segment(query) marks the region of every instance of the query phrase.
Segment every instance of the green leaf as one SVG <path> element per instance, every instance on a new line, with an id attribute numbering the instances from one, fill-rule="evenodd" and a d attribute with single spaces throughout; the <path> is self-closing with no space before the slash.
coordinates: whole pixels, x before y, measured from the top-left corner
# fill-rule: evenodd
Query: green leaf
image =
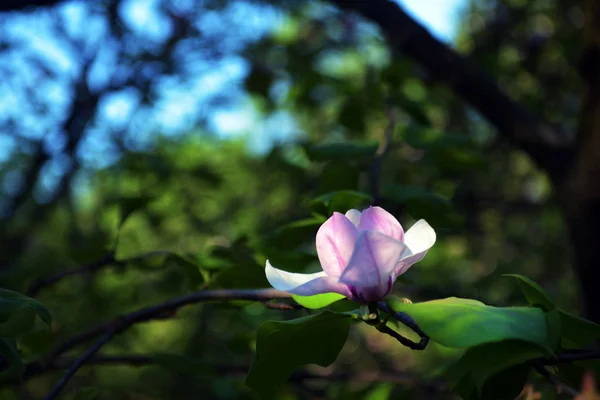
<path id="1" fill-rule="evenodd" d="M 526 341 L 543 347 L 548 348 L 549 335 L 544 312 L 537 308 L 518 307 L 504 308 L 488 306 L 478 301 L 453 297 L 419 303 L 407 304 L 392 298 L 388 299 L 388 305 L 392 310 L 406 313 L 411 316 L 428 336 L 434 341 L 444 346 L 456 348 L 471 347 L 486 343 L 513 339 Z"/>
<path id="2" fill-rule="evenodd" d="M 29 332 L 34 327 L 36 314 L 34 310 L 26 306 L 14 310 L 9 314 L 7 319 L 0 322 L 0 337 L 8 337 L 15 338 Z"/>
<path id="3" fill-rule="evenodd" d="M 199 266 L 192 261 L 180 255 L 173 253 L 169 253 L 165 259 L 163 266 L 165 268 L 171 268 L 181 273 L 193 286 L 197 286 L 204 283 L 204 277 L 200 271 Z"/>
<path id="4" fill-rule="evenodd" d="M 554 350 L 559 350 L 561 343 L 561 334 L 562 332 L 560 315 L 559 310 L 555 309 L 545 313 L 546 324 L 548 329 L 548 338 L 547 342 L 549 347 Z"/>
<path id="5" fill-rule="evenodd" d="M 525 385 L 531 369 L 527 364 L 519 364 L 503 370 L 490 377 L 485 383 L 482 388 L 478 388 L 470 375 L 464 375 L 460 381 L 453 387 L 453 391 L 460 395 L 463 400 L 511 400 L 516 399 Z"/>
<path id="6" fill-rule="evenodd" d="M 364 142 L 353 142 L 335 143 L 315 145 L 313 144 L 305 144 L 304 147 L 309 158 L 314 161 L 327 161 L 353 159 L 368 159 L 373 157 L 378 149 L 379 145 L 376 141 L 368 141 Z"/>
<path id="7" fill-rule="evenodd" d="M 548 355 L 548 353 L 538 346 L 527 342 L 515 340 L 508 340 L 500 342 L 483 344 L 475 347 L 469 348 L 458 361 L 447 369 L 447 378 L 452 386 L 459 386 L 466 376 L 473 383 L 480 394 L 489 378 L 510 367 L 524 363 L 528 361 Z"/>
<path id="8" fill-rule="evenodd" d="M 383 187 L 383 196 L 397 203 L 405 205 L 407 210 L 410 215 L 417 219 L 423 218 L 434 224 L 441 225 L 451 225 L 455 224 L 456 217 L 452 212 L 452 207 L 451 203 L 447 198 L 421 187 L 408 185 L 390 184 Z"/>
<path id="9" fill-rule="evenodd" d="M 361 206 L 371 204 L 373 200 L 372 196 L 368 194 L 356 191 L 346 190 L 331 192 L 320 196 L 311 201 L 310 207 L 313 211 L 318 212 L 324 215 L 329 216 L 335 211 L 343 213 L 353 208 L 358 208 Z"/>
<path id="10" fill-rule="evenodd" d="M 311 296 L 306 296 L 292 295 L 292 298 L 299 304 L 307 308 L 312 309 L 316 309 L 325 307 L 346 297 L 342 295 L 337 293 L 324 293 Z"/>
<path id="11" fill-rule="evenodd" d="M 526 384 L 531 368 L 528 364 L 519 364 L 501 371 L 490 378 L 479 392 L 478 397 L 474 397 L 471 399 L 486 400 L 511 400 L 516 399 Z"/>
<path id="12" fill-rule="evenodd" d="M 29 325 L 29 320 L 31 317 L 31 313 L 21 310 L 27 308 L 31 310 L 45 323 L 50 327 L 52 319 L 50 311 L 44 306 L 36 300 L 19 293 L 4 289 L 0 289 L 0 324 L 10 324 L 5 328 L 9 330 L 23 328 Z M 12 315 L 16 312 L 20 313 L 16 316 Z"/>
<path id="13" fill-rule="evenodd" d="M 24 372 L 25 368 L 19 354 L 16 343 L 15 339 L 0 337 L 0 357 L 4 358 L 8 364 L 8 369 L 4 370 L 0 373 L 0 382 L 3 382 L 9 379 L 16 377 L 20 377 Z"/>
<path id="14" fill-rule="evenodd" d="M 321 366 L 327 366 L 334 362 L 347 339 L 352 318 L 348 315 L 325 311 L 321 313 L 290 321 L 280 322 L 269 321 L 262 324 L 257 333 L 256 355 L 246 379 L 246 384 L 258 392 L 264 394 L 272 393 L 278 386 L 284 383 L 291 373 L 300 366 L 307 364 L 317 364 Z"/>
<path id="15" fill-rule="evenodd" d="M 527 300 L 529 304 L 533 306 L 538 305 L 543 307 L 547 311 L 554 310 L 556 307 L 554 302 L 553 302 L 548 294 L 540 285 L 528 278 L 518 274 L 505 274 L 502 276 L 512 277 L 517 279 L 520 288 Z"/>
<path id="16" fill-rule="evenodd" d="M 559 310 L 562 337 L 582 347 L 590 345 L 590 343 L 600 338 L 600 325 L 585 319 L 566 312 L 562 310 Z"/>

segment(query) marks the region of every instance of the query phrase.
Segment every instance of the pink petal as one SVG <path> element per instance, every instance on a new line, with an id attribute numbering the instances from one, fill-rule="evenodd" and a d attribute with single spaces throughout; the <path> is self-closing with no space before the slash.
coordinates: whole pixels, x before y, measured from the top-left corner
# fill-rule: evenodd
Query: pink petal
<path id="1" fill-rule="evenodd" d="M 348 265 L 338 280 L 345 284 L 362 287 L 387 285 L 389 279 L 394 273 L 395 268 L 403 257 L 410 254 L 410 251 L 405 244 L 379 232 L 371 231 L 366 231 L 360 233 L 353 253 Z"/>
<path id="2" fill-rule="evenodd" d="M 376 231 L 400 241 L 404 241 L 404 232 L 402 227 L 395 217 L 381 207 L 370 207 L 363 211 L 361 217 L 358 229 L 360 232 L 368 230 L 372 231 Z"/>
<path id="3" fill-rule="evenodd" d="M 265 271 L 267 279 L 274 288 L 294 294 L 305 296 L 333 292 L 341 294 L 347 297 L 351 296 L 348 286 L 339 282 L 338 279 L 327 275 L 323 272 L 308 274 L 293 273 L 274 268 L 267 259 Z"/>
<path id="4" fill-rule="evenodd" d="M 434 244 L 436 240 L 436 234 L 432 227 L 424 220 L 419 220 L 406 232 L 404 242 L 410 250 L 410 254 L 402 259 L 398 264 L 395 270 L 396 277 L 399 276 L 408 270 L 411 266 L 424 258 L 428 251 Z"/>
<path id="5" fill-rule="evenodd" d="M 318 257 L 322 267 L 327 275 L 336 278 L 341 275 L 352 255 L 356 239 L 358 235 L 357 229 L 354 225 L 347 217 L 340 213 L 334 212 L 333 216 L 328 219 L 319 229 L 316 236 L 316 245 Z"/>

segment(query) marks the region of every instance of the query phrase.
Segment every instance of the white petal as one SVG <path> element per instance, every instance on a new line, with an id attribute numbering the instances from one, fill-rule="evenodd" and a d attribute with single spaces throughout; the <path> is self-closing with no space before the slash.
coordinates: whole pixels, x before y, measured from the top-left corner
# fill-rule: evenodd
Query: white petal
<path id="1" fill-rule="evenodd" d="M 274 268 L 267 259 L 265 272 L 267 279 L 274 288 L 291 293 L 306 296 L 317 294 L 334 292 L 339 293 L 347 297 L 351 295 L 348 286 L 339 282 L 336 278 L 328 276 L 325 272 L 321 272 L 310 274 L 293 273 Z"/>
<path id="2" fill-rule="evenodd" d="M 411 255 L 402 259 L 396 268 L 396 276 L 398 276 L 405 272 L 414 264 L 424 258 L 428 251 L 434 244 L 436 240 L 436 234 L 432 227 L 423 219 L 417 222 L 405 233 L 404 242 L 410 250 Z"/>
<path id="3" fill-rule="evenodd" d="M 361 214 L 363 214 L 359 211 L 355 209 L 349 209 L 345 214 L 345 215 L 358 229 L 358 226 L 360 222 Z"/>
<path id="4" fill-rule="evenodd" d="M 414 254 L 429 250 L 434 244 L 436 240 L 436 234 L 433 229 L 425 220 L 421 219 L 412 226 L 405 234 L 404 242 L 410 249 L 413 254 Z"/>

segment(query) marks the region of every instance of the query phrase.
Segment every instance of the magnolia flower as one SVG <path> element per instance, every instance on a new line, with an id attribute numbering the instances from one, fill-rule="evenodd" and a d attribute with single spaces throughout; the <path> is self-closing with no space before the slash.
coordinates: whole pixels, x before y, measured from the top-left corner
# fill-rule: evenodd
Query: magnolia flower
<path id="1" fill-rule="evenodd" d="M 319 229 L 316 236 L 316 246 L 319 260 L 323 271 L 311 274 L 292 273 L 275 268 L 266 260 L 266 276 L 269 282 L 274 288 L 294 294 L 305 296 L 335 292 L 361 304 L 379 301 L 389 294 L 396 279 L 414 264 L 422 259 L 435 242 L 436 238 L 435 230 L 424 220 L 419 220 L 405 233 L 402 227 L 395 217 L 380 207 L 370 207 L 362 212 L 352 209 L 344 214 L 335 212 Z"/>

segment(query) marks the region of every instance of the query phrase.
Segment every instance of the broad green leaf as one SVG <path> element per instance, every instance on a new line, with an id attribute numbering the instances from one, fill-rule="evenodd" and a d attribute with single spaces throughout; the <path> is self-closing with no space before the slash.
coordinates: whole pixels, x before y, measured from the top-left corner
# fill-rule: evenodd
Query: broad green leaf
<path id="1" fill-rule="evenodd" d="M 452 386 L 458 386 L 465 376 L 468 376 L 480 393 L 489 378 L 510 367 L 524 363 L 533 359 L 543 357 L 549 354 L 538 346 L 527 342 L 516 340 L 508 340 L 506 341 L 483 344 L 475 347 L 469 348 L 457 362 L 448 368 L 447 377 Z"/>
<path id="2" fill-rule="evenodd" d="M 6 320 L 0 321 L 0 337 L 8 337 L 15 338 L 28 332 L 34 327 L 36 315 L 35 311 L 31 308 L 27 306 L 22 307 L 14 310 L 8 314 L 8 318 Z"/>
<path id="3" fill-rule="evenodd" d="M 527 300 L 530 305 L 540 305 L 547 311 L 555 309 L 556 307 L 554 303 L 551 299 L 547 292 L 538 284 L 528 278 L 518 274 L 505 274 L 502 276 L 512 277 L 517 279 L 520 288 Z"/>
<path id="4" fill-rule="evenodd" d="M 526 382 L 530 372 L 530 367 L 525 364 L 519 364 L 508 368 L 490 377 L 483 387 L 479 390 L 469 375 L 465 375 L 458 384 L 454 387 L 453 391 L 460 395 L 463 400 L 512 400 L 516 399 L 523 388 Z"/>
<path id="5" fill-rule="evenodd" d="M 163 266 L 165 268 L 169 268 L 181 273 L 191 284 L 196 286 L 204 283 L 204 277 L 200 271 L 199 266 L 192 261 L 180 255 L 173 253 L 169 253 L 165 259 Z"/>
<path id="6" fill-rule="evenodd" d="M 373 199 L 372 195 L 356 191 L 345 190 L 328 193 L 320 196 L 311 201 L 310 207 L 313 211 L 318 212 L 329 217 L 334 211 L 344 213 L 350 209 L 360 207 L 372 203 Z"/>
<path id="7" fill-rule="evenodd" d="M 2 382 L 15 377 L 20 377 L 24 371 L 25 368 L 19 354 L 16 343 L 15 339 L 0 337 L 0 355 L 8 364 L 8 369 L 4 370 L 0 372 L 0 382 Z"/>
<path id="8" fill-rule="evenodd" d="M 537 308 L 517 307 L 503 308 L 488 306 L 476 300 L 451 297 L 445 299 L 409 304 L 393 299 L 387 299 L 391 310 L 404 312 L 412 317 L 432 340 L 444 346 L 457 348 L 477 346 L 484 343 L 495 342 L 512 339 L 525 341 L 545 347 L 549 347 L 548 341 L 549 337 L 544 312 Z"/>
<path id="9" fill-rule="evenodd" d="M 545 313 L 546 324 L 548 329 L 548 340 L 547 342 L 550 348 L 554 350 L 559 350 L 561 343 L 561 335 L 562 331 L 561 326 L 561 322 L 559 310 L 555 309 Z"/>
<path id="10" fill-rule="evenodd" d="M 311 296 L 306 296 L 292 295 L 292 298 L 299 304 L 307 308 L 312 309 L 316 309 L 325 307 L 346 297 L 342 295 L 337 293 L 324 293 Z"/>
<path id="11" fill-rule="evenodd" d="M 408 185 L 390 184 L 383 187 L 383 196 L 400 204 L 405 205 L 409 214 L 415 218 L 423 218 L 431 222 L 440 225 L 455 225 L 457 218 L 452 212 L 451 202 L 446 198 L 438 194 L 432 192 L 422 187 Z"/>
<path id="12" fill-rule="evenodd" d="M 335 143 L 315 145 L 311 144 L 305 144 L 304 147 L 309 158 L 314 161 L 327 161 L 353 159 L 367 159 L 374 156 L 378 148 L 379 144 L 375 141 L 369 141 L 365 142 L 353 142 Z"/>
<path id="13" fill-rule="evenodd" d="M 600 325 L 593 322 L 561 310 L 559 310 L 562 333 L 562 337 L 582 347 L 585 347 L 595 340 L 600 339 Z"/>
<path id="14" fill-rule="evenodd" d="M 271 393 L 280 385 L 284 383 L 291 373 L 300 366 L 308 364 L 316 364 L 322 366 L 327 366 L 334 362 L 346 341 L 350 327 L 351 319 L 349 315 L 325 311 L 321 313 L 290 321 L 280 322 L 269 321 L 262 324 L 257 333 L 256 356 L 247 375 L 246 384 L 258 392 L 264 394 Z"/>
<path id="15" fill-rule="evenodd" d="M 19 293 L 4 289 L 0 289 L 0 324 L 9 321 L 13 313 L 24 308 L 30 308 L 49 328 L 52 320 L 51 312 L 44 306 L 36 300 Z M 27 319 L 25 314 L 21 314 L 18 318 L 22 323 Z"/>

